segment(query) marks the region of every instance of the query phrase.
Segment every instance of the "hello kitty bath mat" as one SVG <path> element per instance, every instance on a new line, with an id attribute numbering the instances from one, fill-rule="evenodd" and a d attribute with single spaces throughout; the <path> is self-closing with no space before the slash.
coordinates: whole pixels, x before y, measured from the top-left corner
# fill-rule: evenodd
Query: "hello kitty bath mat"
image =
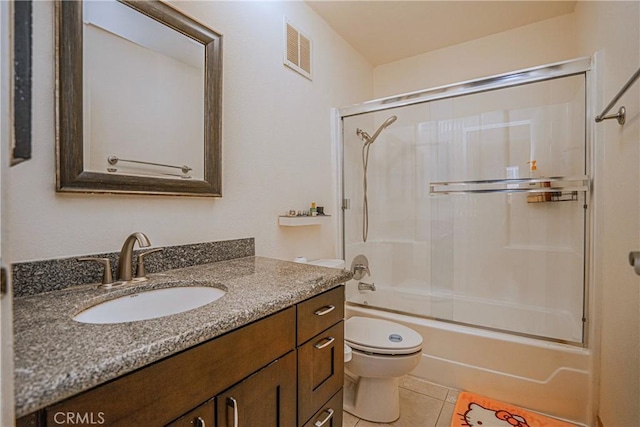
<path id="1" fill-rule="evenodd" d="M 451 427 L 575 427 L 575 425 L 548 417 L 505 403 L 479 395 L 467 392 L 461 392 L 457 400 L 451 423 Z"/>

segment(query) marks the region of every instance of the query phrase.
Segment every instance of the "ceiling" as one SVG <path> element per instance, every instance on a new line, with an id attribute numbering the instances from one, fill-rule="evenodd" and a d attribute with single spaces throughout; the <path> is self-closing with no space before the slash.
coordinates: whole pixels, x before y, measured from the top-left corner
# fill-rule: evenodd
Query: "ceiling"
<path id="1" fill-rule="evenodd" d="M 486 36 L 572 12 L 577 1 L 548 0 L 544 1 L 396 1 L 338 0 L 336 1 L 307 1 L 310 7 L 317 13 L 339 34 L 368 60 L 372 64 L 376 66 Z"/>

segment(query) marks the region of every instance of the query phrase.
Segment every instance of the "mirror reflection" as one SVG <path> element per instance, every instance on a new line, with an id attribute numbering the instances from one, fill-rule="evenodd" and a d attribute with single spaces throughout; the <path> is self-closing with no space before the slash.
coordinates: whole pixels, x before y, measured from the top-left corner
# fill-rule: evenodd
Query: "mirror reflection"
<path id="1" fill-rule="evenodd" d="M 221 36 L 161 1 L 100 0 L 79 2 L 58 1 L 57 6 L 58 88 L 58 154 L 57 191 L 111 192 L 221 196 L 221 83 L 222 65 Z"/>
<path id="2" fill-rule="evenodd" d="M 83 9 L 83 100 L 85 169 L 90 171 L 189 179 L 204 179 L 203 145 L 204 139 L 204 45 L 116 1 L 87 1 Z"/>

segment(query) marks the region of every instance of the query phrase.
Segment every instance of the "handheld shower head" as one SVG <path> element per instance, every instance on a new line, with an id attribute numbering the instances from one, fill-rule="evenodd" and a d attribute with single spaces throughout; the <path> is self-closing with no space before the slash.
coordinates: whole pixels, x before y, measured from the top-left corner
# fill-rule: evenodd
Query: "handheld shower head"
<path id="1" fill-rule="evenodd" d="M 382 131 L 383 130 L 392 124 L 397 120 L 397 116 L 393 115 L 385 120 L 371 137 L 367 132 L 366 132 L 358 128 L 356 131 L 357 135 L 361 137 L 364 141 L 366 145 L 372 144 L 377 138 Z"/>
<path id="2" fill-rule="evenodd" d="M 368 235 L 368 222 L 369 214 L 368 216 L 367 177 L 367 173 L 369 153 L 370 146 L 376 139 L 383 130 L 392 124 L 397 120 L 397 116 L 393 115 L 384 121 L 372 136 L 371 136 L 366 132 L 359 128 L 356 130 L 356 134 L 364 141 L 362 148 L 362 153 L 364 186 L 363 215 L 363 241 L 366 242 Z"/>
<path id="3" fill-rule="evenodd" d="M 383 129 L 394 123 L 397 119 L 397 116 L 394 115 L 385 120 L 381 126 L 382 130 Z"/>

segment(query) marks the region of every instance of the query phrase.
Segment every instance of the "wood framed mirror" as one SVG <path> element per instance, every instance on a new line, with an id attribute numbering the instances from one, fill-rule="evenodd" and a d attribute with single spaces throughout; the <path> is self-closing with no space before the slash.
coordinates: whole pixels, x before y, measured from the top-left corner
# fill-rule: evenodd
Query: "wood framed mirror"
<path id="1" fill-rule="evenodd" d="M 89 192 L 180 195 L 221 197 L 221 179 L 222 36 L 166 4 L 159 1 L 112 0 L 108 1 L 56 1 L 56 110 L 57 192 Z"/>

